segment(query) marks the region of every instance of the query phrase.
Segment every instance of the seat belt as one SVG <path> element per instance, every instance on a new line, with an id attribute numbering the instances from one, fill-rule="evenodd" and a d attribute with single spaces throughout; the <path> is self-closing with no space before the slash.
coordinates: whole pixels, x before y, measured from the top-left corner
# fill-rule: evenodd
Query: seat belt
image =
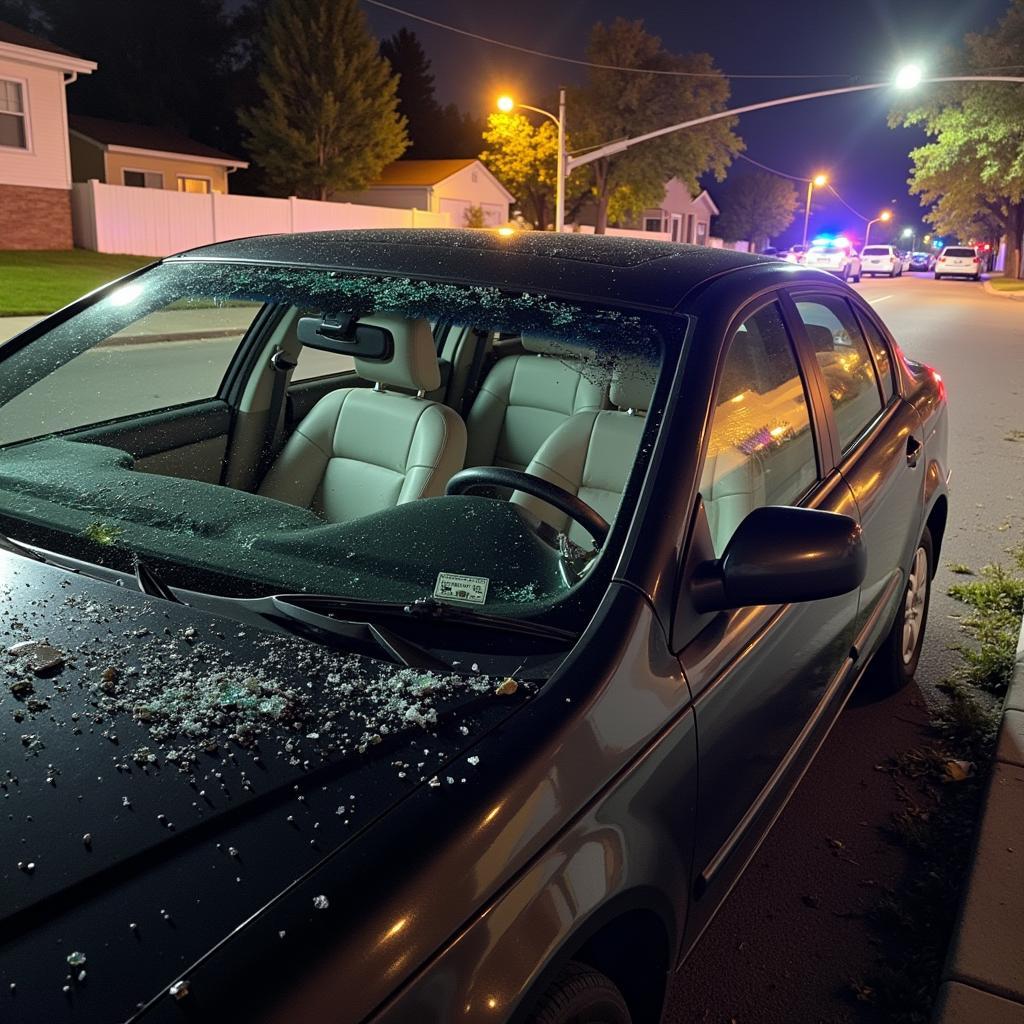
<path id="1" fill-rule="evenodd" d="M 268 408 L 266 427 L 260 460 L 257 471 L 257 486 L 269 470 L 277 451 L 283 429 L 284 408 L 286 396 L 286 389 L 290 372 L 297 366 L 297 360 L 278 347 L 270 358 L 270 366 L 274 374 L 270 404 Z"/>
<path id="2" fill-rule="evenodd" d="M 488 342 L 492 333 L 474 327 L 473 332 L 476 342 L 469 375 L 463 398 L 461 413 L 464 419 L 468 414 L 482 383 L 480 379 L 484 361 L 489 347 Z"/>

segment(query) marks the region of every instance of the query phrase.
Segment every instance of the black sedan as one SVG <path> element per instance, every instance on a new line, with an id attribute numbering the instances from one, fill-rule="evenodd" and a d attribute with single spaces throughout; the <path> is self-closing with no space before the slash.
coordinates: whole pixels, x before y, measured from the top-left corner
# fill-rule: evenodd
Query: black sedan
<path id="1" fill-rule="evenodd" d="M 947 413 L 941 378 L 907 359 L 869 306 L 833 276 L 763 257 L 665 243 L 539 234 L 400 231 L 277 236 L 229 242 L 168 258 L 57 313 L 0 348 L 0 581 L 6 649 L 0 787 L 8 817 L 1 839 L 0 980 L 5 1022 L 117 1021 L 410 1022 L 655 1022 L 667 984 L 748 862 L 870 662 L 891 688 L 914 675 L 947 515 Z"/>

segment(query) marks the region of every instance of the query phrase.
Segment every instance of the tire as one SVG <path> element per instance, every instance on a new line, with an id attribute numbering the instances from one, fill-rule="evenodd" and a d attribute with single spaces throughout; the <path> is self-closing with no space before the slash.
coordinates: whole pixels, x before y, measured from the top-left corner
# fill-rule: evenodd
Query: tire
<path id="1" fill-rule="evenodd" d="M 917 668 L 925 634 L 930 601 L 931 580 L 934 571 L 933 548 L 930 532 L 925 528 L 916 548 L 905 588 L 893 626 L 874 657 L 872 666 L 875 686 L 880 692 L 896 693 L 912 680 Z M 913 620 L 907 620 L 912 611 Z"/>
<path id="2" fill-rule="evenodd" d="M 611 980 L 598 971 L 582 963 L 570 962 L 542 995 L 527 1018 L 527 1024 L 631 1024 L 631 1015 L 621 993 Z"/>
<path id="3" fill-rule="evenodd" d="M 889 274 L 890 279 L 894 279 L 898 276 L 895 267 Z"/>
<path id="4" fill-rule="evenodd" d="M 973 276 L 973 280 L 976 282 L 980 282 L 981 280 L 981 276 L 980 274 Z"/>
<path id="5" fill-rule="evenodd" d="M 942 275 L 935 273 L 933 278 L 937 281 L 942 279 Z"/>
<path id="6" fill-rule="evenodd" d="M 848 283 L 850 279 L 850 273 L 849 266 L 844 267 L 841 275 L 841 279 L 844 283 Z"/>
<path id="7" fill-rule="evenodd" d="M 854 283 L 860 283 L 862 275 L 859 271 L 856 276 L 852 279 Z"/>

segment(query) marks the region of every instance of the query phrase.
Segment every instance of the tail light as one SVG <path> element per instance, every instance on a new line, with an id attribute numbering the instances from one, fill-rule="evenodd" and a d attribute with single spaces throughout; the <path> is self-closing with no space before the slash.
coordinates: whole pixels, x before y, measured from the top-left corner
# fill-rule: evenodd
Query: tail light
<path id="1" fill-rule="evenodd" d="M 975 264 L 980 264 L 980 261 L 981 262 L 979 257 L 975 256 L 972 261 Z"/>

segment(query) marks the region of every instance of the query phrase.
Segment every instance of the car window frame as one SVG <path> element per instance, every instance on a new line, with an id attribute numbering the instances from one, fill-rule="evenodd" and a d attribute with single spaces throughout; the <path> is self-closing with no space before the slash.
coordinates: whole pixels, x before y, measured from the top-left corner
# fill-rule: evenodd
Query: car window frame
<path id="1" fill-rule="evenodd" d="M 783 290 L 777 289 L 754 297 L 738 309 L 729 321 L 717 357 L 710 397 L 709 410 L 705 422 L 696 475 L 698 487 L 703 474 L 711 431 L 717 406 L 716 401 L 721 386 L 724 369 L 734 340 L 741 326 L 768 306 L 776 305 L 792 344 L 795 362 L 803 384 L 805 398 L 807 402 L 816 462 L 816 479 L 790 503 L 795 506 L 806 507 L 816 493 L 825 483 L 831 468 L 831 446 L 830 427 L 823 415 L 821 384 L 807 373 L 806 354 L 801 348 L 809 344 L 805 336 L 802 341 L 794 334 L 789 316 L 782 300 Z"/>
<path id="2" fill-rule="evenodd" d="M 868 342 L 855 304 L 844 290 L 827 282 L 797 282 L 785 288 L 787 315 L 793 319 L 789 330 L 801 339 L 799 343 L 810 373 L 814 377 L 823 415 L 827 422 L 831 441 L 831 467 L 838 469 L 857 454 L 882 426 L 894 408 L 893 400 L 886 402 L 880 387 L 880 377 L 875 359 Z M 853 314 L 868 353 L 875 376 L 876 391 L 880 404 L 879 410 L 854 438 L 845 452 L 823 373 L 796 303 L 800 300 L 811 300 L 824 295 L 845 301 Z M 894 387 L 894 399 L 900 391 Z M 891 340 L 882 332 L 886 341 Z"/>

